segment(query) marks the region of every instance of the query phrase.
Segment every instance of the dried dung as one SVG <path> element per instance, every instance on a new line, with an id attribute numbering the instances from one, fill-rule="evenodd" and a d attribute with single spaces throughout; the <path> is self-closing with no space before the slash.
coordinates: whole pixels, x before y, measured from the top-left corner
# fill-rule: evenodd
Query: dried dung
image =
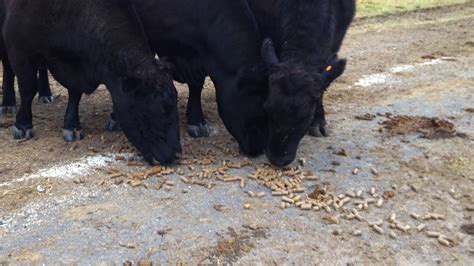
<path id="1" fill-rule="evenodd" d="M 360 120 L 369 121 L 373 121 L 376 117 L 375 115 L 371 114 L 367 114 L 369 113 L 363 115 L 359 115 L 355 116 L 355 119 Z"/>
<path id="2" fill-rule="evenodd" d="M 382 125 L 388 133 L 395 135 L 404 135 L 412 133 L 420 133 L 422 138 L 433 139 L 442 139 L 451 138 L 459 136 L 454 127 L 454 124 L 446 120 L 438 118 L 433 118 L 418 116 L 395 116 L 383 122 L 382 121 Z"/>
<path id="3" fill-rule="evenodd" d="M 385 191 L 383 194 L 383 198 L 387 200 L 388 199 L 393 198 L 395 196 L 395 192 L 393 191 Z"/>
<path id="4" fill-rule="evenodd" d="M 327 191 L 329 187 L 329 185 L 330 184 L 326 183 L 321 187 L 322 186 L 317 186 L 314 190 L 313 192 L 308 195 L 308 198 L 315 200 L 319 200 L 322 198 L 323 198 L 327 197 L 328 193 Z"/>

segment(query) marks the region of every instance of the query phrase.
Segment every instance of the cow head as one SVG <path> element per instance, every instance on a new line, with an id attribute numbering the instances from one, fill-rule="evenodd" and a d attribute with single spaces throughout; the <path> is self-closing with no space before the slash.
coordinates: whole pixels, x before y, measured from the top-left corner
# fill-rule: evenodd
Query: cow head
<path id="1" fill-rule="evenodd" d="M 114 106 L 114 112 L 120 125 L 128 139 L 142 154 L 145 160 L 152 164 L 160 163 L 165 164 L 170 163 L 176 159 L 181 150 L 179 134 L 179 129 L 177 103 L 177 93 L 169 73 L 170 69 L 160 61 L 156 60 L 147 67 L 142 66 L 130 76 L 121 79 L 120 89 L 111 90 Z"/>
<path id="2" fill-rule="evenodd" d="M 263 65 L 247 67 L 240 69 L 236 76 L 230 75 L 221 80 L 219 75 L 214 75 L 213 80 L 216 86 L 219 113 L 228 131 L 237 140 L 241 152 L 249 156 L 257 156 L 264 153 L 267 136 L 266 115 L 263 109 L 263 105 L 267 94 L 267 80 L 264 76 L 265 70 Z"/>
<path id="3" fill-rule="evenodd" d="M 280 62 L 275 51 L 272 41 L 266 38 L 262 47 L 262 56 L 267 66 L 269 73 L 269 91 L 267 99 L 264 106 L 268 118 L 269 128 L 269 137 L 266 149 L 266 154 L 271 163 L 277 166 L 284 166 L 292 162 L 295 158 L 298 146 L 301 140 L 305 135 L 309 128 L 314 117 L 317 104 L 325 91 L 334 80 L 344 72 L 346 61 L 343 59 L 339 60 L 336 56 L 332 58 L 330 63 L 326 66 L 322 66 L 322 70 L 315 73 L 310 73 L 302 67 L 286 62 Z"/>

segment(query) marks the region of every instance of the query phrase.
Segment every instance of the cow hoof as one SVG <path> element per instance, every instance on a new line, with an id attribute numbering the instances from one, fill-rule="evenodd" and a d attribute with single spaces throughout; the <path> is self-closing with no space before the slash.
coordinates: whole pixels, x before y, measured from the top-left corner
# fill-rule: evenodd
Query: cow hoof
<path id="1" fill-rule="evenodd" d="M 13 127 L 14 139 L 18 140 L 23 139 L 30 139 L 34 137 L 34 133 L 32 128 L 22 128 L 20 129 L 15 126 Z"/>
<path id="2" fill-rule="evenodd" d="M 41 96 L 38 98 L 39 102 L 40 102 L 44 104 L 49 104 L 54 103 L 56 97 L 52 96 Z"/>
<path id="3" fill-rule="evenodd" d="M 64 139 L 68 142 L 73 142 L 77 140 L 81 140 L 84 139 L 85 135 L 83 130 L 82 129 L 76 130 L 71 130 L 63 129 L 63 135 Z"/>
<path id="4" fill-rule="evenodd" d="M 209 129 L 207 125 L 205 124 L 200 124 L 198 125 L 189 125 L 187 126 L 188 132 L 189 135 L 194 138 L 198 138 L 209 137 Z"/>
<path id="5" fill-rule="evenodd" d="M 0 106 L 0 113 L 3 114 L 16 114 L 17 108 L 16 106 Z"/>
<path id="6" fill-rule="evenodd" d="M 106 130 L 110 132 L 115 132 L 122 131 L 122 130 L 118 121 L 111 118 L 109 118 L 109 119 L 106 126 Z"/>
<path id="7" fill-rule="evenodd" d="M 326 126 L 328 125 L 317 125 L 315 126 L 311 126 L 308 131 L 308 134 L 314 137 L 322 138 L 323 137 L 327 137 L 331 134 L 329 134 L 329 128 Z"/>

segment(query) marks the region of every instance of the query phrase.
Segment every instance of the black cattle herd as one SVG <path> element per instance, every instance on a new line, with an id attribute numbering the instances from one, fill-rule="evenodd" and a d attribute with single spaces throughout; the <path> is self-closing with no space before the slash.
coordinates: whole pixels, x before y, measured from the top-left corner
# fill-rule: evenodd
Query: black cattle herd
<path id="1" fill-rule="evenodd" d="M 187 108 L 188 133 L 194 137 L 205 137 L 209 135 L 201 104 L 201 93 L 206 75 L 210 76 L 215 86 L 219 114 L 226 128 L 238 143 L 241 152 L 249 156 L 257 156 L 264 153 L 275 166 L 285 166 L 295 159 L 298 146 L 305 134 L 321 137 L 328 135 L 323 105 L 323 94 L 334 80 L 344 72 L 346 61 L 337 57 L 340 47 L 355 13 L 355 0 L 0 0 L 0 20 L 2 29 L 0 51 L 4 71 L 2 113 L 17 113 L 13 130 L 16 139 L 33 137 L 32 100 L 38 92 L 41 101 L 47 103 L 54 101 L 48 82 L 48 70 L 55 79 L 68 90 L 69 97 L 64 122 L 63 136 L 67 142 L 84 138 L 78 110 L 82 94 L 91 94 L 101 83 L 106 86 L 112 97 L 113 109 L 108 126 L 109 130 L 121 129 L 129 140 L 150 164 L 168 164 L 176 160 L 181 152 L 176 89 L 172 80 L 188 84 L 190 95 Z M 17 112 L 14 87 L 14 77 L 17 77 L 21 102 Z"/>

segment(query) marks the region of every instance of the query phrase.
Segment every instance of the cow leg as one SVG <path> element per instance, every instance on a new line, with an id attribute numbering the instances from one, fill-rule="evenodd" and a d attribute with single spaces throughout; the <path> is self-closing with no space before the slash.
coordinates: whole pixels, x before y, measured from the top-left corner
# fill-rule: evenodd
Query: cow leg
<path id="1" fill-rule="evenodd" d="M 118 122 L 116 118 L 114 113 L 112 112 L 110 115 L 109 119 L 106 126 L 106 130 L 110 132 L 117 132 L 122 130 L 119 123 Z"/>
<path id="2" fill-rule="evenodd" d="M 74 89 L 68 89 L 69 95 L 67 108 L 64 119 L 64 124 L 63 135 L 64 139 L 68 142 L 72 142 L 76 140 L 80 140 L 84 138 L 84 133 L 81 127 L 79 116 L 79 104 L 83 93 L 78 90 Z"/>
<path id="3" fill-rule="evenodd" d="M 204 83 L 205 78 L 203 78 L 198 81 L 189 84 L 189 97 L 187 105 L 187 125 L 188 133 L 191 137 L 196 138 L 209 137 L 209 129 L 206 122 L 202 108 L 201 95 Z"/>
<path id="4" fill-rule="evenodd" d="M 308 131 L 308 134 L 315 137 L 325 137 L 329 136 L 329 130 L 327 126 L 327 125 L 323 103 L 323 97 L 321 97 L 319 101 L 317 103 L 314 120 L 313 121 Z"/>
<path id="5" fill-rule="evenodd" d="M 43 103 L 46 104 L 52 103 L 54 102 L 54 98 L 52 95 L 48 77 L 48 71 L 46 67 L 41 67 L 39 70 L 38 84 L 39 96 L 38 100 Z"/>
<path id="6" fill-rule="evenodd" d="M 5 57 L 2 61 L 3 67 L 3 82 L 2 86 L 3 92 L 3 97 L 2 104 L 0 107 L 0 114 L 12 114 L 16 113 L 16 100 L 14 86 L 14 80 L 15 76 L 11 67 L 9 60 Z"/>
<path id="7" fill-rule="evenodd" d="M 21 98 L 21 103 L 16 117 L 16 121 L 13 129 L 14 131 L 14 139 L 22 139 L 26 138 L 28 139 L 34 137 L 32 118 L 32 103 L 33 99 L 37 92 L 37 75 L 36 77 L 37 69 L 27 60 L 22 60 L 18 60 L 18 65 L 20 68 L 16 69 L 18 80 L 19 90 Z"/>

